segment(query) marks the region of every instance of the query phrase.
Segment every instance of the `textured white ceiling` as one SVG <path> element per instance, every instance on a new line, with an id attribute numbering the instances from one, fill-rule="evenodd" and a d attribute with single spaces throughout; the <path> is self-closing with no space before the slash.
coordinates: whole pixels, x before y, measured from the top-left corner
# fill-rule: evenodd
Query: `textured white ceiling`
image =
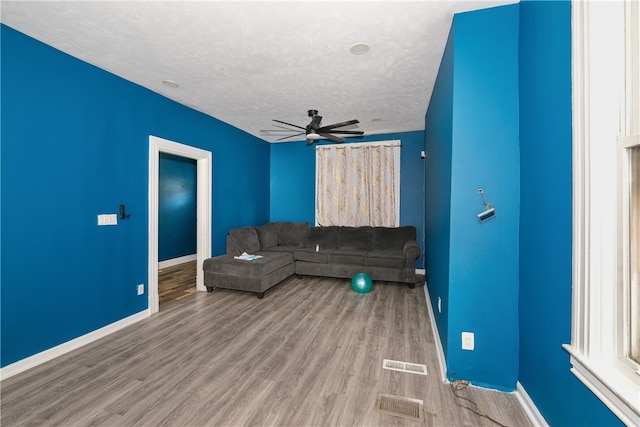
<path id="1" fill-rule="evenodd" d="M 0 16 L 3 23 L 62 51 L 271 142 L 282 137 L 283 133 L 261 131 L 280 129 L 272 118 L 304 126 L 310 121 L 306 110 L 317 109 L 323 117 L 322 125 L 358 118 L 361 124 L 342 129 L 361 130 L 368 134 L 424 130 L 424 118 L 454 13 L 512 3 L 516 0 L 378 1 L 331 2 L 327 1 L 263 1 L 259 2 L 181 1 L 4 1 L 0 3 Z M 367 43 L 372 49 L 365 55 L 352 55 L 349 48 L 358 43 Z M 179 89 L 163 85 L 162 80 L 172 80 L 180 84 Z"/>

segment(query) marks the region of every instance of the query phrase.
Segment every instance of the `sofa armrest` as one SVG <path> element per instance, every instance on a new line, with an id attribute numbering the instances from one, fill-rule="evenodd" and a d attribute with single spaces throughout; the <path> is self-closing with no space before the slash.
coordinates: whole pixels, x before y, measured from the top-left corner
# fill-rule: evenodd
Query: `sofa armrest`
<path id="1" fill-rule="evenodd" d="M 408 264 L 413 264 L 420 255 L 420 247 L 416 240 L 410 240 L 404 243 L 403 250 L 403 254 L 404 258 Z"/>

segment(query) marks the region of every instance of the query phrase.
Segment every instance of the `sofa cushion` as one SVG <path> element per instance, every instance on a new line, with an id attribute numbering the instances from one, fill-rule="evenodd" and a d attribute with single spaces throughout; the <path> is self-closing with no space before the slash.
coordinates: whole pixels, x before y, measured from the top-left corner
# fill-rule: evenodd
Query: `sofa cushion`
<path id="1" fill-rule="evenodd" d="M 328 262 L 337 264 L 360 265 L 364 265 L 364 259 L 367 251 L 361 250 L 344 250 L 338 249 L 328 253 Z"/>
<path id="2" fill-rule="evenodd" d="M 328 249 L 328 250 L 337 248 L 338 240 L 338 226 L 326 226 L 324 227 L 310 227 L 307 242 L 307 246 L 315 250 L 317 244 L 321 250 Z"/>
<path id="3" fill-rule="evenodd" d="M 296 245 L 282 246 L 278 245 L 272 247 L 268 249 L 268 251 L 275 252 L 287 252 L 292 253 L 296 250 L 300 248 L 300 247 Z"/>
<path id="4" fill-rule="evenodd" d="M 275 224 L 271 223 L 267 223 L 261 226 L 257 227 L 256 226 L 256 230 L 260 244 L 261 250 L 265 250 L 278 245 L 278 233 Z"/>
<path id="5" fill-rule="evenodd" d="M 367 251 L 370 249 L 371 237 L 371 227 L 367 226 L 355 227 L 343 226 L 345 227 L 339 227 L 338 234 L 338 249 L 343 250 L 354 250 Z"/>
<path id="6" fill-rule="evenodd" d="M 307 248 L 302 248 L 294 250 L 294 259 L 297 261 L 303 261 L 326 264 L 328 261 L 328 256 L 329 250 L 323 250 L 315 251 L 315 247 L 309 247 Z"/>
<path id="7" fill-rule="evenodd" d="M 309 231 L 310 225 L 305 222 L 276 222 L 275 225 L 278 231 L 278 245 L 285 246 L 296 246 L 301 247 L 305 245 Z"/>
<path id="8" fill-rule="evenodd" d="M 243 227 L 229 230 L 229 234 L 239 251 L 240 253 L 245 252 L 249 254 L 254 254 L 260 250 L 260 244 L 257 233 L 255 227 Z"/>
<path id="9" fill-rule="evenodd" d="M 364 264 L 367 266 L 372 266 L 388 268 L 405 268 L 405 261 L 402 249 L 398 250 L 390 250 L 370 251 L 365 255 Z"/>
<path id="10" fill-rule="evenodd" d="M 223 255 L 208 259 L 204 261 L 203 268 L 205 272 L 221 274 L 251 277 L 261 277 L 266 275 L 293 262 L 293 257 L 291 253 L 271 252 L 261 252 L 262 258 L 255 259 L 250 261 L 239 260 L 235 259 L 233 255 Z"/>
<path id="11" fill-rule="evenodd" d="M 416 239 L 416 230 L 414 226 L 404 226 L 400 227 L 375 227 L 372 229 L 371 246 L 371 250 L 395 250 L 402 249 L 404 245 L 407 241 Z"/>

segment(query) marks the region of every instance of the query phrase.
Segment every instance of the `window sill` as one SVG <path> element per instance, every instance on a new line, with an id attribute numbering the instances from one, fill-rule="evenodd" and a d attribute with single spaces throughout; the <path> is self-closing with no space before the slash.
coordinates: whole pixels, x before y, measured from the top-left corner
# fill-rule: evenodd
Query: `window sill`
<path id="1" fill-rule="evenodd" d="M 570 345 L 563 345 L 564 349 L 570 354 L 571 372 L 583 383 L 625 424 L 629 426 L 640 426 L 640 376 L 634 381 L 609 366 L 598 364 L 586 359 L 583 355 Z"/>

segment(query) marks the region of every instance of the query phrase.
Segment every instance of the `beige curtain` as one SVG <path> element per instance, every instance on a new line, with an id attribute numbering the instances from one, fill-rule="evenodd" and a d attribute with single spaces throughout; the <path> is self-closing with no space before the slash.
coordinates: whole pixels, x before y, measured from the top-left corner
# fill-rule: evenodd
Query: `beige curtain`
<path id="1" fill-rule="evenodd" d="M 392 143 L 375 143 L 352 145 L 325 145 L 316 147 L 316 173 L 317 177 L 316 194 L 316 222 L 323 226 L 333 225 L 352 226 L 397 226 L 399 222 L 399 157 L 400 146 L 398 142 Z"/>

